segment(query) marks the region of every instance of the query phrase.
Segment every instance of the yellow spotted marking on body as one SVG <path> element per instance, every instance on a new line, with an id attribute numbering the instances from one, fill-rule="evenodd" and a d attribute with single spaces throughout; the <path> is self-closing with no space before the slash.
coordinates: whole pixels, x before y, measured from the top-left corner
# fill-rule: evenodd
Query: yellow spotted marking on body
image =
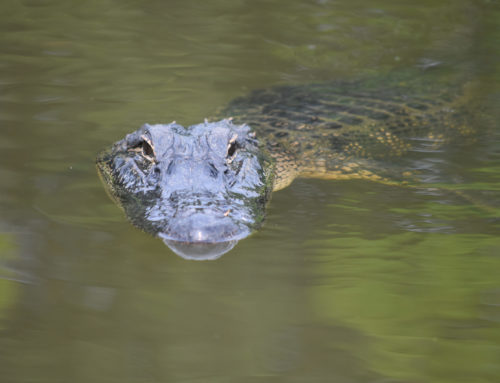
<path id="1" fill-rule="evenodd" d="M 413 149 L 423 148 L 431 150 L 440 148 L 459 136 L 473 136 L 475 132 L 473 126 L 466 123 L 467 111 L 474 97 L 474 88 L 469 92 L 458 84 L 444 82 L 444 86 L 433 80 L 422 85 L 416 84 L 412 76 L 408 81 L 382 81 L 374 86 L 368 82 L 366 89 L 363 83 L 353 83 L 352 92 L 349 84 L 344 83 L 327 85 L 316 84 L 304 87 L 284 87 L 262 92 L 262 97 L 253 97 L 248 105 L 243 102 L 241 110 L 246 114 L 242 120 L 258 130 L 258 136 L 265 142 L 277 142 L 294 154 L 282 153 L 279 148 L 274 156 L 276 161 L 276 190 L 287 186 L 295 177 L 310 177 L 326 179 L 367 179 L 384 183 L 396 178 L 399 185 L 415 175 L 415 171 L 398 167 L 398 159 Z M 277 100 L 276 104 L 270 104 L 269 100 Z M 287 135 L 276 134 L 287 131 Z"/>

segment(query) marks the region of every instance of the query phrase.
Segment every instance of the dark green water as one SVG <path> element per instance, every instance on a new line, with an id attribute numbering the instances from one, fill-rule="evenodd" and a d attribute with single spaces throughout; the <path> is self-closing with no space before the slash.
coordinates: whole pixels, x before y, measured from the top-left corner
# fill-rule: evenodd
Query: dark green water
<path id="1" fill-rule="evenodd" d="M 498 1 L 326 1 L 190 1 L 1 1 L 0 10 L 0 382 L 405 382 L 500 382 L 500 104 L 500 14 Z M 177 122 L 187 125 L 200 121 L 221 106 L 251 89 L 278 84 L 297 84 L 347 78 L 438 62 L 455 71 L 463 71 L 479 85 L 480 109 L 474 119 L 479 138 L 437 151 L 414 153 L 414 160 L 426 172 L 428 187 L 414 190 L 362 181 L 301 180 L 274 195 L 264 228 L 215 262 L 188 262 L 174 255 L 159 241 L 133 228 L 107 197 L 94 169 L 94 157 L 99 150 L 146 122 Z"/>

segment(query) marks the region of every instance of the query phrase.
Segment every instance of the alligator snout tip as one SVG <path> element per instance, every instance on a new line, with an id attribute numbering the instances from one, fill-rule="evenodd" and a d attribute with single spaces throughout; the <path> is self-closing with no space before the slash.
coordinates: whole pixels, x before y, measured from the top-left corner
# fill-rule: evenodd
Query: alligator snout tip
<path id="1" fill-rule="evenodd" d="M 251 232 L 246 226 L 237 224 L 227 217 L 215 217 L 201 213 L 197 213 L 171 223 L 168 232 L 161 232 L 157 234 L 170 249 L 183 258 L 193 260 L 213 260 L 218 258 L 232 249 L 240 239 L 247 237 Z"/>
<path id="2" fill-rule="evenodd" d="M 217 259 L 232 249 L 237 244 L 238 240 L 231 240 L 223 242 L 207 243 L 209 242 L 188 242 L 178 241 L 162 238 L 165 244 L 175 253 L 181 257 L 188 260 L 213 260 Z"/>

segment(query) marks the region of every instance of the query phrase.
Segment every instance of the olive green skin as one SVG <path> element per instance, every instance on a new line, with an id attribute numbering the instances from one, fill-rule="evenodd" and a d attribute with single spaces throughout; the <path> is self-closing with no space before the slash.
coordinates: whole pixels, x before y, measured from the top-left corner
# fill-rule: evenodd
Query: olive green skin
<path id="1" fill-rule="evenodd" d="M 263 221 L 270 193 L 288 186 L 298 177 L 330 179 L 366 179 L 380 182 L 401 184 L 413 179 L 414 169 L 404 158 L 408 152 L 432 150 L 455 137 L 472 136 L 475 130 L 467 123 L 470 104 L 470 92 L 448 73 L 434 69 L 430 71 L 406 71 L 366 79 L 291 86 L 280 86 L 269 89 L 252 91 L 249 95 L 236 99 L 220 112 L 216 120 L 185 128 L 177 124 L 145 125 L 118 142 L 98 157 L 98 169 L 109 192 L 124 209 L 127 216 L 134 225 L 161 238 L 178 254 L 186 258 L 213 259 L 228 251 L 240 240 L 259 228 Z"/>
<path id="2" fill-rule="evenodd" d="M 295 86 L 279 86 L 274 88 L 254 91 L 247 96 L 232 101 L 220 114 L 232 116 L 235 123 L 245 123 L 252 127 L 260 141 L 266 143 L 267 149 L 276 161 L 274 191 L 287 186 L 297 177 L 336 179 L 362 178 L 376 181 L 399 182 L 410 177 L 411 171 L 401 159 L 407 153 L 424 148 L 437 147 L 459 136 L 473 136 L 475 129 L 469 124 L 470 86 L 464 86 L 464 80 L 459 81 L 453 76 L 435 69 L 430 71 L 414 70 L 359 80 L 343 81 Z"/>

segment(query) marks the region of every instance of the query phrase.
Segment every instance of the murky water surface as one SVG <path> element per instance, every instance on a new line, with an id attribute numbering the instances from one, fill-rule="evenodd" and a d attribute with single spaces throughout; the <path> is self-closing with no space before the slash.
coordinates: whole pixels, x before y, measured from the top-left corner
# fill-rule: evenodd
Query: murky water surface
<path id="1" fill-rule="evenodd" d="M 247 1 L 27 1 L 2 0 L 0 10 L 0 381 L 7 382 L 494 382 L 500 381 L 500 139 L 498 120 L 500 107 L 500 17 L 498 1 L 331 1 L 327 0 Z M 428 187 L 413 189 L 360 181 L 300 180 L 274 195 L 264 228 L 215 262 L 192 262 L 177 257 L 163 243 L 132 227 L 105 193 L 95 171 L 94 158 L 99 150 L 146 122 L 196 123 L 247 90 L 279 84 L 300 84 L 369 75 L 416 66 L 431 66 L 438 62 L 455 71 L 463 71 L 480 86 L 476 96 L 481 105 L 474 117 L 477 139 L 430 152 L 412 153 L 427 177 Z"/>

